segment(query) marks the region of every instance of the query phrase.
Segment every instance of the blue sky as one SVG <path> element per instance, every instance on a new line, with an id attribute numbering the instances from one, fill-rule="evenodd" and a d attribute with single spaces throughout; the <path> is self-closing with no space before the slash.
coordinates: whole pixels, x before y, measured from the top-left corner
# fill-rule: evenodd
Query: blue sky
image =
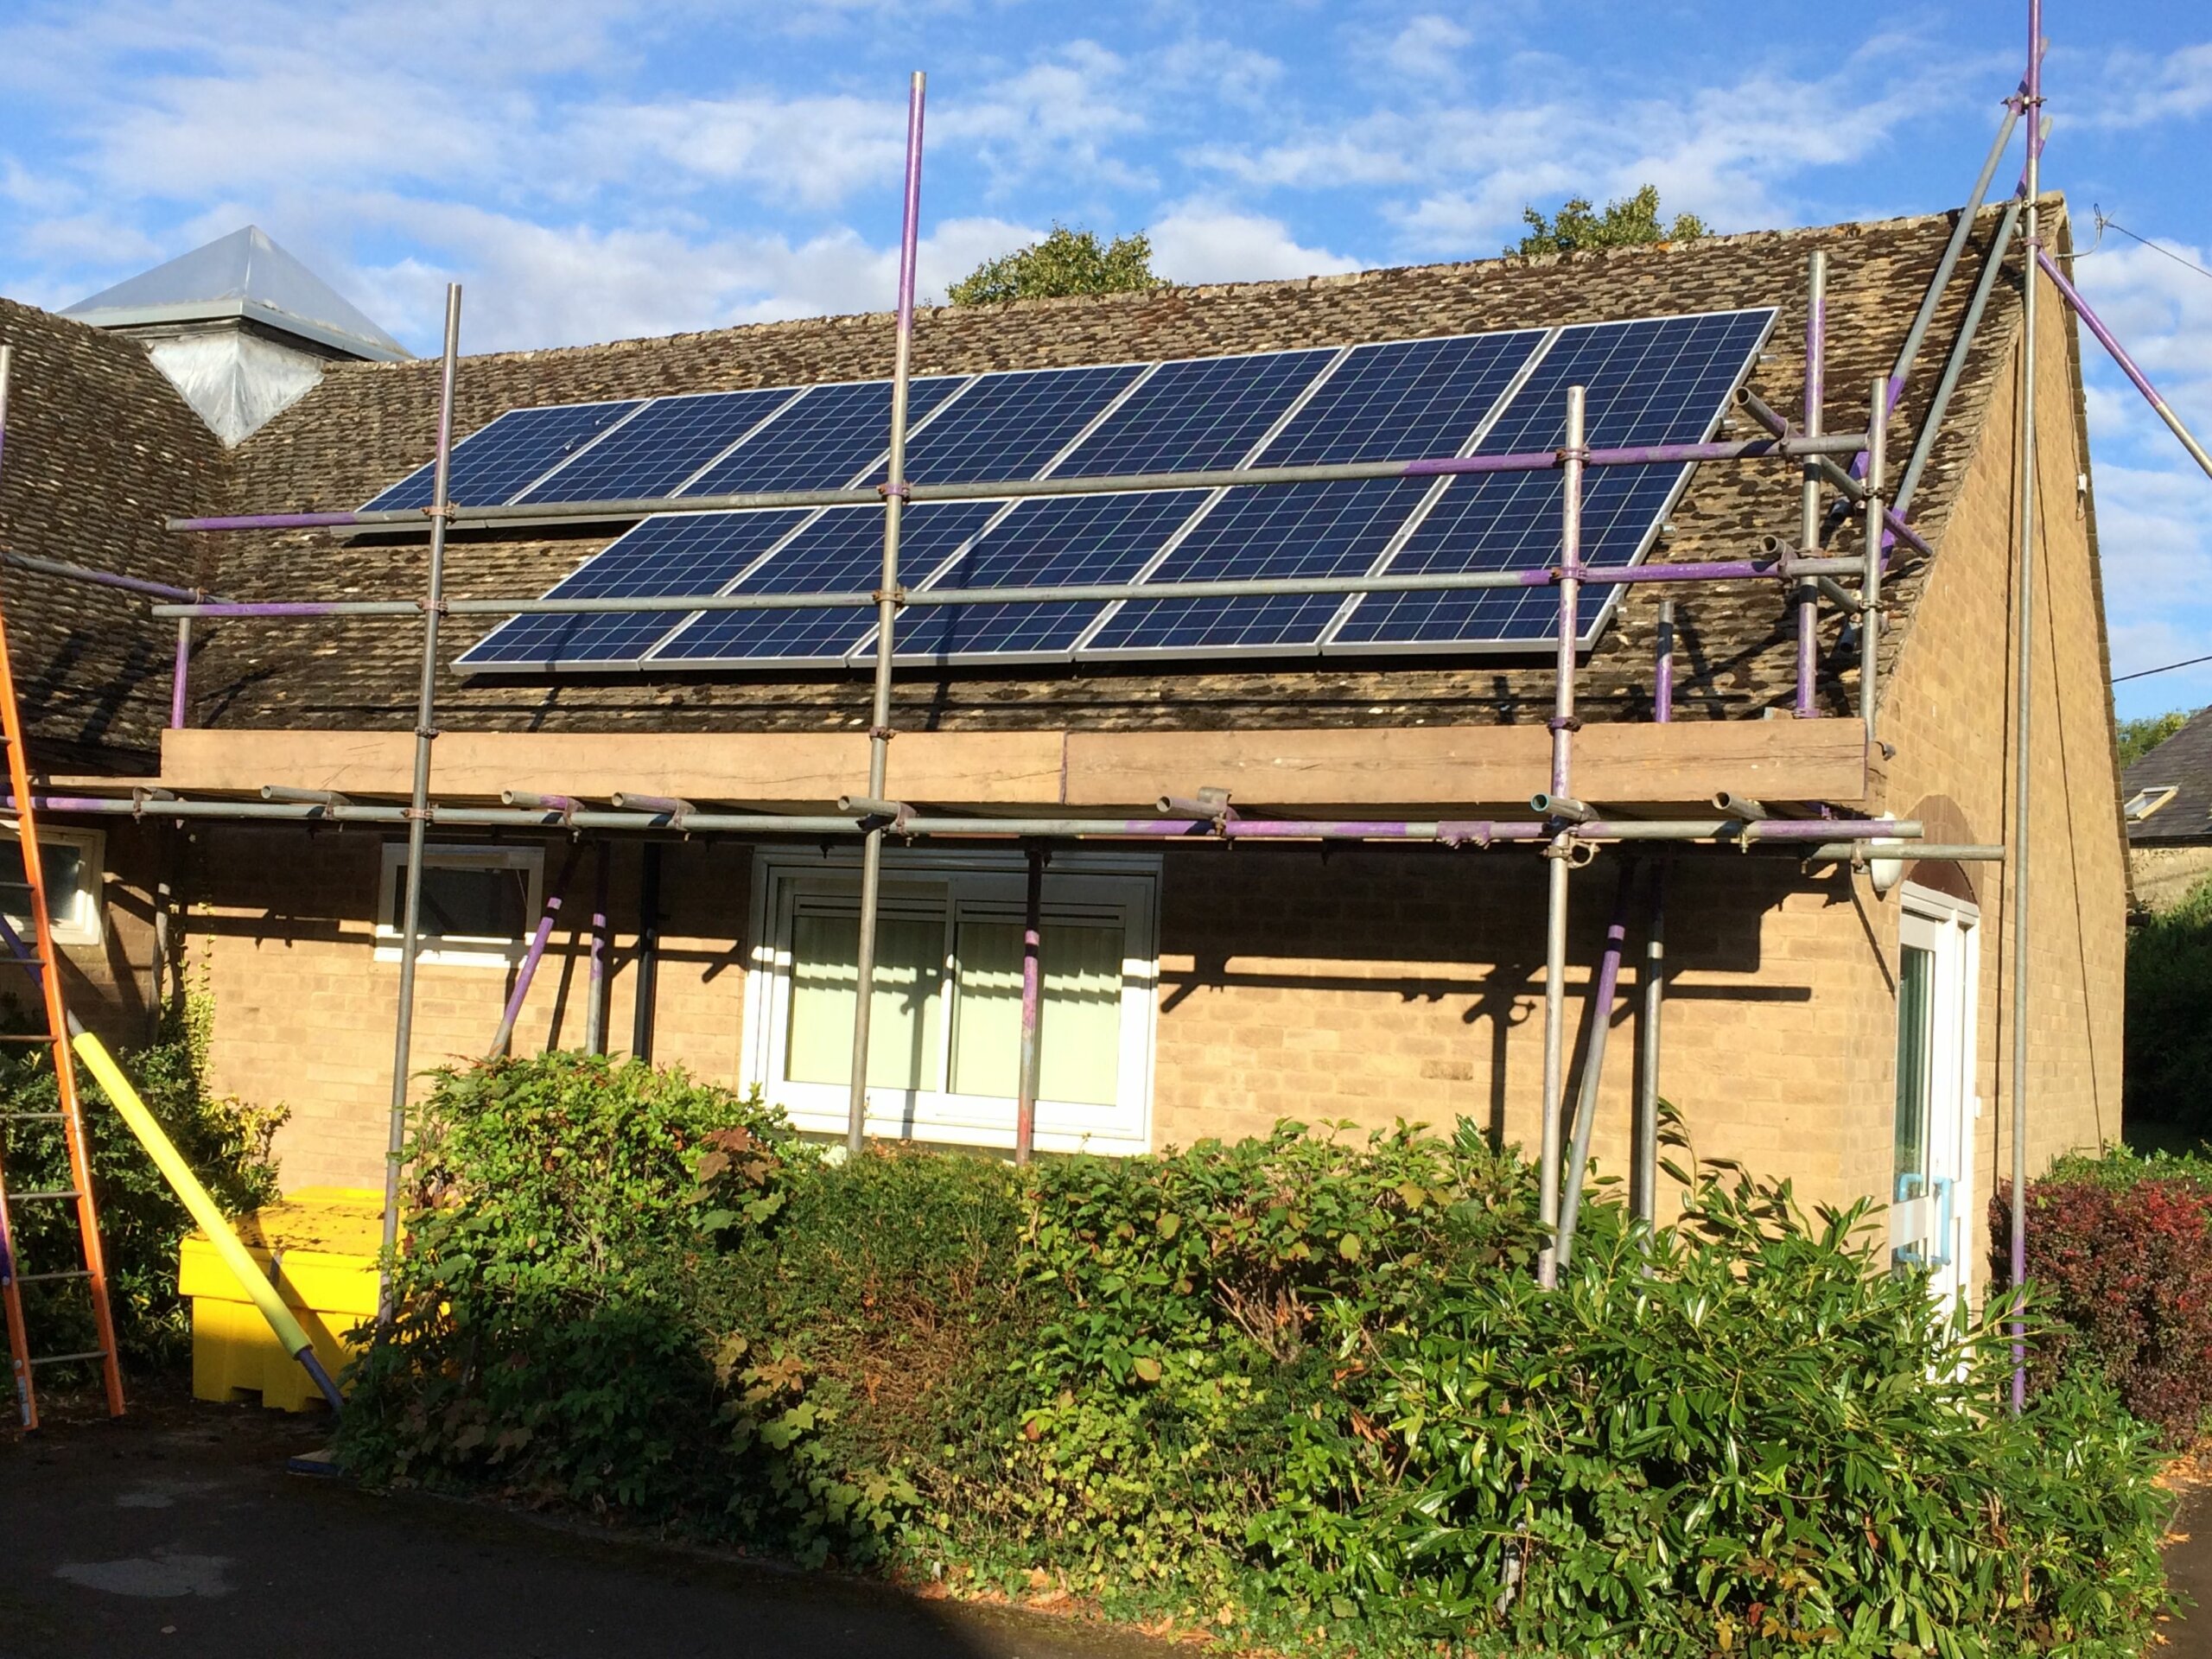
<path id="1" fill-rule="evenodd" d="M 1163 275 L 1192 282 L 1492 255 L 1515 235 L 1521 205 L 1625 194 L 1647 180 L 1724 232 L 1933 210 L 1961 200 L 2024 60 L 2024 3 L 1866 4 L 1854 10 L 1711 3 L 1393 3 L 859 0 L 10 0 L 0 10 L 0 293 L 54 308 L 252 220 L 419 352 L 434 346 L 442 283 L 467 283 L 469 349 L 563 344 L 885 304 L 893 286 L 906 73 L 931 74 L 923 283 L 931 290 L 1061 219 L 1106 232 L 1149 230 Z M 2181 0 L 2085 6 L 2055 0 L 2046 17 L 2052 134 L 2046 181 L 2068 192 L 2088 246 L 2093 204 L 2166 251 L 2107 232 L 2078 277 L 2185 418 L 2212 434 L 2212 278 L 2177 261 L 2212 267 L 2212 15 Z M 2212 492 L 2115 373 L 2092 360 L 2093 442 L 2116 672 L 2212 651 Z M 2212 666 L 2121 686 L 2124 715 L 2212 701 Z"/>

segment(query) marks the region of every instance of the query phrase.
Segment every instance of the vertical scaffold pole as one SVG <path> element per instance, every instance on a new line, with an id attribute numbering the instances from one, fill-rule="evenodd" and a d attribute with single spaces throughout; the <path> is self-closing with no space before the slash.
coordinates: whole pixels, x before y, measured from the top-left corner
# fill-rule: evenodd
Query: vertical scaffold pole
<path id="1" fill-rule="evenodd" d="M 1544 1041 L 1540 1172 L 1540 1218 L 1548 1235 L 1537 1262 L 1539 1283 L 1548 1290 L 1557 1285 L 1557 1229 L 1560 1216 L 1564 1079 L 1564 997 L 1571 830 L 1561 829 L 1547 849 L 1548 874 Z M 1562 449 L 1561 540 L 1554 709 L 1549 725 L 1552 739 L 1551 793 L 1562 800 L 1572 799 L 1572 734 L 1575 728 L 1575 680 L 1579 613 L 1581 495 L 1585 444 L 1585 387 L 1567 388 L 1565 442 Z"/>
<path id="2" fill-rule="evenodd" d="M 1866 474 L 1864 575 L 1862 578 L 1861 652 L 1859 698 L 1865 740 L 1871 749 L 1876 740 L 1881 638 L 1880 591 L 1886 523 L 1885 503 L 1888 410 L 1886 376 L 1874 380 L 1870 398 L 1867 463 Z"/>
<path id="3" fill-rule="evenodd" d="M 884 543 L 878 607 L 868 795 L 878 801 L 885 798 L 891 728 L 891 696 L 902 512 L 906 493 L 905 454 L 911 365 L 925 77 L 918 70 L 911 78 L 904 205 L 887 480 L 881 488 L 885 503 Z M 884 825 L 878 823 L 866 835 L 863 846 L 847 1140 L 849 1152 L 858 1154 L 864 1145 L 867 1112 L 868 1056 Z"/>
<path id="4" fill-rule="evenodd" d="M 610 849 L 608 842 L 601 839 L 596 849 L 594 905 L 591 918 L 586 1018 L 585 1046 L 588 1054 L 599 1055 L 605 1053 L 607 936 L 609 925 Z"/>
<path id="5" fill-rule="evenodd" d="M 1660 600 L 1655 649 L 1654 719 L 1656 723 L 1670 723 L 1674 715 L 1675 602 L 1671 598 Z"/>
<path id="6" fill-rule="evenodd" d="M 1652 863 L 1649 880 L 1644 957 L 1638 979 L 1643 1004 L 1643 1041 L 1637 1097 L 1631 1198 L 1637 1219 L 1649 1228 L 1656 1226 L 1656 1148 L 1662 1032 L 1664 994 L 1664 885 L 1667 866 L 1662 860 Z"/>
<path id="7" fill-rule="evenodd" d="M 1803 380 L 1803 430 L 1808 437 L 1821 435 L 1824 397 L 1825 311 L 1827 261 L 1824 249 L 1811 253 L 1808 275 L 1806 343 Z M 1796 684 L 1794 713 L 1799 719 L 1817 716 L 1816 686 L 1818 628 L 1818 588 L 1814 580 L 1802 579 L 1796 588 Z M 1817 556 L 1821 531 L 1821 475 L 1817 461 L 1808 457 L 1803 465 L 1798 547 L 1808 556 Z"/>
<path id="8" fill-rule="evenodd" d="M 172 686 L 172 700 L 169 726 L 172 729 L 182 729 L 189 724 L 189 668 L 193 634 L 192 619 L 186 617 L 178 620 Z"/>
<path id="9" fill-rule="evenodd" d="M 1041 1065 L 1041 908 L 1043 873 L 1046 855 L 1042 846 L 1028 848 L 1023 944 L 1015 1159 L 1016 1165 L 1028 1165 L 1033 1156 Z"/>
<path id="10" fill-rule="evenodd" d="M 2012 967 L 2010 1096 L 2012 1148 L 2010 1274 L 2016 1294 L 2026 1278 L 2027 1090 L 2029 983 L 2029 885 L 2032 762 L 2030 743 L 2033 692 L 2033 601 L 2037 489 L 2036 399 L 2038 258 L 2041 250 L 2038 194 L 2042 143 L 2041 0 L 2030 0 L 2027 78 L 2023 111 L 2026 124 L 2024 278 L 2020 394 L 2018 402 L 2018 524 L 2013 834 L 2006 863 L 2012 882 Z M 2010 1326 L 2013 1363 L 2011 1402 L 2015 1414 L 2025 1409 L 2025 1357 L 2024 1324 L 2016 1318 Z"/>
<path id="11" fill-rule="evenodd" d="M 412 1027 L 432 754 L 439 625 L 443 604 L 443 567 L 450 503 L 448 490 L 461 294 L 460 284 L 448 287 L 429 546 L 423 641 L 408 835 L 379 1273 L 378 1324 L 388 1327 L 392 1319 L 391 1276 L 398 1236 L 401 1173 L 406 1134 Z"/>

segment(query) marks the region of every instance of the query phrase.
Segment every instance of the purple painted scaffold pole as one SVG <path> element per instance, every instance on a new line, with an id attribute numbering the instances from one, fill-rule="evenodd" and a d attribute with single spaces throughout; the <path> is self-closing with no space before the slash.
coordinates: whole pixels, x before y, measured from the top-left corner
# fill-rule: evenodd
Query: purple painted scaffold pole
<path id="1" fill-rule="evenodd" d="M 2068 304 L 2202 470 L 2212 476 L 2212 457 L 2177 415 L 2127 352 L 2061 270 L 2046 248 L 2037 247 L 2037 260 Z"/>
<path id="2" fill-rule="evenodd" d="M 1557 1254 L 1558 1266 L 1562 1273 L 1569 1265 L 1579 1213 L 1620 968 L 1625 944 L 1636 865 L 1630 859 L 1622 861 L 1616 905 L 1606 931 L 1605 946 L 1592 996 L 1590 1033 L 1585 1055 L 1577 1114 L 1560 1192 Z"/>
<path id="3" fill-rule="evenodd" d="M 1808 276 L 1808 308 L 1803 381 L 1802 427 L 1807 435 L 1819 435 L 1823 427 L 1827 254 L 1818 249 L 1810 255 Z M 1796 585 L 1796 677 L 1794 712 L 1797 718 L 1813 718 L 1818 715 L 1815 690 L 1818 623 L 1818 588 L 1812 579 L 1800 579 Z M 1801 488 L 1800 550 L 1808 555 L 1818 552 L 1821 524 L 1821 473 L 1816 461 L 1804 462 Z"/>
<path id="4" fill-rule="evenodd" d="M 540 918 L 531 938 L 487 1055 L 495 1059 L 505 1054 L 536 971 L 555 928 L 566 890 L 576 867 L 581 849 L 572 847 L 553 890 L 545 896 Z"/>
<path id="5" fill-rule="evenodd" d="M 1674 687 L 1675 614 L 1672 599 L 1661 600 L 1655 646 L 1654 721 L 1658 723 L 1670 723 L 1673 717 Z"/>

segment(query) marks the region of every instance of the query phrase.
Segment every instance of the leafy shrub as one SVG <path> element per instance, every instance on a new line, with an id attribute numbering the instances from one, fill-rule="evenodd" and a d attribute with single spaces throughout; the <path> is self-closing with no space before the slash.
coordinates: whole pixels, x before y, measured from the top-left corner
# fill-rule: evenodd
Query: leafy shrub
<path id="1" fill-rule="evenodd" d="M 2142 918 L 2129 931 L 2126 976 L 2123 1114 L 2131 1128 L 2145 1122 L 2167 1126 L 2195 1137 L 2212 1136 L 2212 1022 L 2204 1016 L 2212 1001 L 2212 880 L 2199 884 L 2172 911 Z"/>
<path id="2" fill-rule="evenodd" d="M 717 1381 L 686 1316 L 686 1269 L 713 1244 L 697 1198 L 697 1168 L 709 1154 L 767 1143 L 779 1126 L 758 1102 L 643 1064 L 563 1053 L 442 1072 L 410 1150 L 417 1202 L 393 1281 L 395 1321 L 355 1364 L 353 1400 L 341 1427 L 346 1452 L 371 1478 L 439 1480 L 489 1474 L 522 1490 L 659 1518 L 684 1513 L 712 1497 L 717 1471 L 700 1450 L 716 1437 Z M 772 1211 L 777 1160 L 767 1157 L 756 1203 Z"/>
<path id="3" fill-rule="evenodd" d="M 419 1139 L 424 1208 L 410 1225 L 398 1329 L 363 1360 L 341 1443 L 371 1478 L 480 1482 L 789 1552 L 1011 1587 L 1057 1581 L 1121 1614 L 1206 1624 L 1228 1640 L 1317 1652 L 1896 1654 L 2131 1653 L 2163 1599 L 2149 1435 L 2094 1376 L 2056 1376 L 2021 1420 L 1996 1408 L 2009 1363 L 1999 1307 L 1955 1329 L 1916 1280 L 1886 1273 L 1863 1210 L 1807 1218 L 1782 1190 L 1706 1180 L 1684 1228 L 1654 1240 L 1602 1188 L 1587 1201 L 1573 1268 L 1557 1294 L 1537 1293 L 1527 1271 L 1540 1237 L 1529 1171 L 1475 1133 L 1304 1131 L 1148 1158 L 1048 1160 L 1023 1173 L 966 1155 L 880 1151 L 841 1163 L 798 1141 L 760 1103 L 644 1067 L 554 1055 L 442 1077 Z"/>
<path id="4" fill-rule="evenodd" d="M 2171 1441 L 2183 1443 L 2212 1420 L 2212 1163 L 2190 1158 L 2117 1152 L 2103 1157 L 2068 1159 L 2028 1188 L 2027 1276 L 2050 1321 L 2045 1338 L 2031 1350 L 2030 1386 L 2040 1392 L 2075 1368 L 2089 1367 L 2104 1377 L 2133 1414 L 2163 1427 Z M 1992 1201 L 1993 1268 L 1998 1283 L 2008 1281 L 2011 1228 L 2008 1188 Z"/>
<path id="5" fill-rule="evenodd" d="M 189 1354 L 189 1307 L 176 1290 L 179 1245 L 195 1225 L 95 1080 L 80 1067 L 77 1072 L 119 1351 L 128 1364 L 139 1367 L 174 1366 Z M 287 1114 L 213 1094 L 205 1082 L 213 1008 L 195 992 L 165 1023 L 154 1043 L 117 1057 L 151 1112 L 225 1213 L 236 1214 L 274 1199 L 278 1191 L 270 1143 Z M 58 1122 L 0 1119 L 0 1161 L 12 1191 L 65 1189 L 71 1185 L 67 1151 Z M 21 1205 L 11 1211 L 16 1249 L 26 1273 L 75 1267 L 81 1263 L 73 1205 L 43 1204 Z M 79 1281 L 26 1287 L 26 1313 L 43 1347 L 89 1348 L 93 1345 L 89 1306 Z M 0 1105 L 10 1112 L 50 1113 L 59 1110 L 59 1094 L 49 1047 L 10 1045 L 0 1052 Z M 24 1032 L 44 1029 L 44 1014 L 10 1001 L 0 1015 L 0 1028 Z"/>

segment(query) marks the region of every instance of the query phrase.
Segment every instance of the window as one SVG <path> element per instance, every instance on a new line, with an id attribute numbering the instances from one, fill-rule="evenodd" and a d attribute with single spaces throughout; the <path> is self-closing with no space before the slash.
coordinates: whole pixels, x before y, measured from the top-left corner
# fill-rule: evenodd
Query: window
<path id="1" fill-rule="evenodd" d="M 1977 1218 L 1972 1196 L 1974 1121 L 1979 1115 L 1974 1061 L 1978 953 L 1977 912 L 1948 897 L 1906 884 L 1899 928 L 1896 1085 L 1890 1222 L 1895 1259 L 1931 1268 L 1931 1291 L 1948 1301 L 1965 1295 Z"/>
<path id="2" fill-rule="evenodd" d="M 540 909 L 543 854 L 536 848 L 432 846 L 425 850 L 420 916 L 421 942 L 416 960 L 423 963 L 505 965 L 519 959 Z M 378 961 L 399 961 L 406 887 L 406 844 L 393 842 L 384 848 L 376 931 Z"/>
<path id="3" fill-rule="evenodd" d="M 52 930 L 57 944 L 83 945 L 99 944 L 103 937 L 100 899 L 103 877 L 104 836 L 98 830 L 45 827 L 38 834 Z M 30 893 L 16 829 L 0 827 L 0 911 L 20 936 L 27 940 L 33 928 Z"/>
<path id="4" fill-rule="evenodd" d="M 879 917 L 868 1061 L 870 1134 L 999 1147 L 1013 1145 L 1019 1076 L 1026 866 L 1020 855 L 917 853 L 887 858 Z M 1043 890 L 1037 1147 L 1049 1150 L 1141 1151 L 1148 1144 L 1157 859 L 1130 855 L 1061 855 L 1047 868 Z M 753 971 L 747 984 L 746 1072 L 804 1129 L 836 1134 L 846 1128 L 860 922 L 857 855 L 769 853 L 756 860 Z"/>
<path id="5" fill-rule="evenodd" d="M 2129 823 L 2139 822 L 2146 818 L 2172 800 L 2178 792 L 2178 785 L 2154 785 L 2138 791 L 2129 798 L 2123 807 L 2124 817 Z"/>

